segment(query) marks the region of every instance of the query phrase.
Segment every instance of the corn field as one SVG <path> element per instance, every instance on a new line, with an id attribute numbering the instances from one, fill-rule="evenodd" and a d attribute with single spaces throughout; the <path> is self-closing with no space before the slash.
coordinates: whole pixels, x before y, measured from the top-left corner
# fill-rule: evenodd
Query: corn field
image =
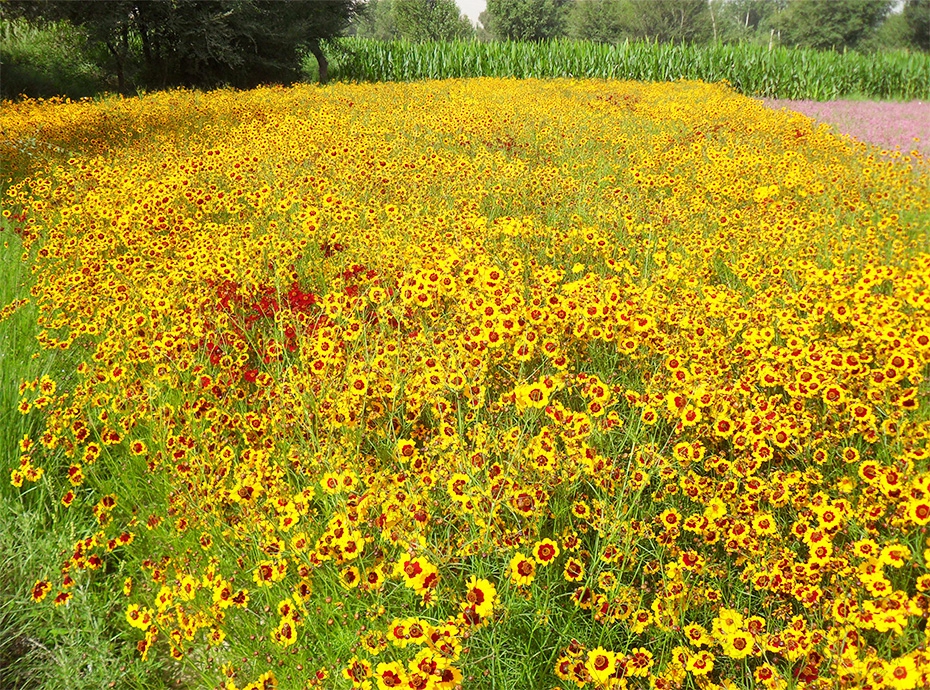
<path id="1" fill-rule="evenodd" d="M 684 45 L 636 42 L 616 45 L 566 40 L 532 43 L 510 42 L 382 42 L 368 39 L 344 38 L 329 43 L 327 53 L 330 60 L 330 76 L 335 80 L 364 82 L 477 77 L 545 78 L 550 77 L 607 78 L 649 81 L 700 80 L 708 82 L 728 81 L 741 94 L 763 97 L 826 100 L 848 96 L 889 99 L 930 99 L 930 55 L 900 51 L 870 55 L 745 45 Z M 316 66 L 311 55 L 305 63 L 308 73 Z"/>

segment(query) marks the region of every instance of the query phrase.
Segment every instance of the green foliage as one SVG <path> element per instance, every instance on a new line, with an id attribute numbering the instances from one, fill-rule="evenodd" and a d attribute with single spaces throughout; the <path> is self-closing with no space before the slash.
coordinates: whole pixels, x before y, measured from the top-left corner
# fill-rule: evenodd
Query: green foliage
<path id="1" fill-rule="evenodd" d="M 871 55 L 779 47 L 769 50 L 763 46 L 718 44 L 702 45 L 641 42 L 626 42 L 616 45 L 580 41 L 560 40 L 541 42 L 441 42 L 417 44 L 403 41 L 388 43 L 359 39 L 341 39 L 329 45 L 335 79 L 365 81 L 397 81 L 488 76 L 503 77 L 546 77 L 609 78 L 655 81 L 686 79 L 713 82 L 726 80 L 740 93 L 755 96 L 797 99 L 829 100 L 851 95 L 883 99 L 930 99 L 930 55 L 900 51 Z"/>
<path id="2" fill-rule="evenodd" d="M 911 43 L 911 32 L 903 13 L 895 13 L 888 16 L 872 35 L 860 42 L 856 49 L 867 52 L 894 50 L 905 50 L 913 47 Z"/>
<path id="3" fill-rule="evenodd" d="M 17 409 L 19 381 L 48 374 L 69 385 L 62 375 L 68 355 L 45 352 L 37 342 L 37 307 L 28 303 L 0 322 L 0 469 L 0 624 L 0 687 L 11 690 L 97 690 L 101 688 L 162 690 L 174 685 L 161 660 L 142 661 L 124 618 L 123 575 L 117 558 L 107 561 L 89 581 L 73 588 L 71 602 L 57 607 L 32 603 L 32 587 L 38 578 L 54 578 L 77 540 L 93 535 L 99 525 L 88 512 L 63 508 L 48 475 L 25 491 L 11 486 L 9 469 L 19 465 L 19 442 L 26 433 L 35 439 L 42 423 L 33 415 L 22 416 Z M 23 244 L 4 220 L 0 220 L 0 308 L 29 296 L 28 263 L 22 260 Z M 48 593 L 46 603 L 57 596 L 57 588 Z"/>
<path id="4" fill-rule="evenodd" d="M 909 37 L 911 45 L 919 50 L 930 51 L 930 0 L 909 0 L 902 11 L 909 30 Z"/>
<path id="5" fill-rule="evenodd" d="M 351 28 L 349 33 L 359 37 L 385 41 L 394 40 L 400 38 L 394 17 L 391 0 L 369 0 Z"/>
<path id="6" fill-rule="evenodd" d="M 632 16 L 632 4 L 615 0 L 576 0 L 571 6 L 567 19 L 567 35 L 574 39 L 608 43 L 616 43 L 629 37 L 629 32 L 634 20 Z"/>
<path id="7" fill-rule="evenodd" d="M 567 14 L 570 7 L 568 0 L 487 0 L 487 22 L 486 26 L 493 37 L 499 40 L 538 41 L 565 36 Z"/>
<path id="8" fill-rule="evenodd" d="M 471 37 L 475 31 L 466 16 L 461 15 L 454 0 L 393 0 L 391 10 L 399 37 L 410 41 L 446 41 Z"/>
<path id="9" fill-rule="evenodd" d="M 120 91 L 127 91 L 132 87 L 159 88 L 178 86 L 209 88 L 224 85 L 246 88 L 262 83 L 292 82 L 299 77 L 300 54 L 307 48 L 314 50 L 320 39 L 332 37 L 343 32 L 360 7 L 360 0 L 291 0 L 285 3 L 266 0 L 191 0 L 186 2 L 117 0 L 112 2 L 80 3 L 55 0 L 36 2 L 14 0 L 5 4 L 6 11 L 13 15 L 41 21 L 67 21 L 83 30 L 91 43 L 104 47 L 110 59 L 103 66 L 115 75 Z"/>
<path id="10" fill-rule="evenodd" d="M 761 43 L 769 41 L 772 22 L 779 12 L 787 7 L 787 0 L 711 0 L 710 7 L 712 18 L 716 26 L 718 39 L 727 42 L 738 42 L 745 41 Z"/>
<path id="11" fill-rule="evenodd" d="M 42 26 L 33 25 L 23 19 L 3 20 L 0 26 L 0 62 L 2 66 L 2 79 L 0 83 L 0 98 L 12 99 L 24 94 L 34 97 L 48 98 L 55 96 L 63 96 L 75 99 L 95 94 L 105 88 L 102 71 L 93 63 L 98 56 L 87 50 L 86 39 L 82 32 L 66 22 L 57 22 Z"/>
<path id="12" fill-rule="evenodd" d="M 630 16 L 634 20 L 630 28 L 633 37 L 639 39 L 650 39 L 662 42 L 704 42 L 712 36 L 712 23 L 707 0 L 627 0 L 631 6 Z"/>
<path id="13" fill-rule="evenodd" d="M 777 26 L 781 33 L 781 39 L 784 44 L 817 49 L 832 49 L 855 48 L 862 42 L 872 36 L 893 6 L 893 0 L 833 0 L 826 2 L 819 0 L 791 0 L 786 8 L 777 18 Z"/>

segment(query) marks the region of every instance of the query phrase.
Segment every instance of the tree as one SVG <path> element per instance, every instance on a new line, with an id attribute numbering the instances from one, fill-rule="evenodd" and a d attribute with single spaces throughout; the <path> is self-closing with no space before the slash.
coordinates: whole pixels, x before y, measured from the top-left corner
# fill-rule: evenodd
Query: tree
<path id="1" fill-rule="evenodd" d="M 490 18 L 486 9 L 485 9 L 479 13 L 476 29 L 476 36 L 479 41 L 487 42 L 494 40 L 494 36 L 491 32 L 490 27 Z"/>
<path id="2" fill-rule="evenodd" d="M 231 0 L 114 0 L 107 2 L 70 2 L 66 0 L 14 0 L 4 3 L 5 12 L 39 21 L 68 21 L 86 31 L 89 39 L 106 47 L 121 92 L 128 90 L 130 79 L 147 88 L 178 86 L 212 88 L 223 84 L 246 88 L 262 83 L 286 83 L 299 79 L 300 54 L 308 49 L 319 61 L 321 82 L 327 78 L 327 62 L 319 41 L 340 34 L 360 9 L 360 0 Z"/>
<path id="3" fill-rule="evenodd" d="M 911 45 L 920 50 L 930 51 L 930 0 L 909 0 L 902 11 L 909 30 Z"/>
<path id="4" fill-rule="evenodd" d="M 911 30 L 902 12 L 894 12 L 889 14 L 877 29 L 867 38 L 859 42 L 857 50 L 865 52 L 877 52 L 891 50 L 908 49 L 914 47 L 911 42 Z"/>
<path id="5" fill-rule="evenodd" d="M 633 21 L 630 30 L 635 38 L 655 39 L 660 42 L 702 42 L 709 39 L 713 32 L 708 0 L 628 0 L 632 7 L 631 17 Z"/>
<path id="6" fill-rule="evenodd" d="M 395 25 L 400 36 L 413 41 L 445 41 L 468 38 L 473 35 L 474 30 L 468 18 L 461 14 L 454 0 L 392 0 L 392 7 Z"/>
<path id="7" fill-rule="evenodd" d="M 607 43 L 615 43 L 627 37 L 634 22 L 632 15 L 632 5 L 628 2 L 620 2 L 616 0 L 575 0 L 567 16 L 567 33 L 571 38 Z"/>
<path id="8" fill-rule="evenodd" d="M 787 7 L 776 18 L 776 24 L 781 33 L 783 42 L 792 45 L 820 49 L 855 48 L 874 33 L 892 8 L 894 0 L 831 0 L 827 2 L 820 0 L 789 0 Z"/>
<path id="9" fill-rule="evenodd" d="M 712 15 L 715 19 L 719 38 L 725 42 L 754 41 L 768 40 L 769 25 L 774 17 L 787 6 L 787 0 L 711 0 L 710 4 Z"/>
<path id="10" fill-rule="evenodd" d="M 367 38 L 383 41 L 391 41 L 400 37 L 396 24 L 391 0 L 369 0 L 360 14 L 357 22 L 354 26 L 356 37 Z"/>
<path id="11" fill-rule="evenodd" d="M 481 21 L 493 37 L 499 40 L 537 41 L 565 36 L 567 14 L 569 7 L 569 0 L 488 0 L 486 12 L 487 22 Z"/>

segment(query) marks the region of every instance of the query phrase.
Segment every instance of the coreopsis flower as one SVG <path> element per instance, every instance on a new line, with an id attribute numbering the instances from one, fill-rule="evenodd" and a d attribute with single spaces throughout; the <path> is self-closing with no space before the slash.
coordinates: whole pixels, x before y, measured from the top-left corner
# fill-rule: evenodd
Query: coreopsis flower
<path id="1" fill-rule="evenodd" d="M 393 661 L 388 663 L 383 662 L 378 664 L 375 672 L 375 676 L 379 690 L 393 690 L 407 685 L 407 671 L 399 662 Z"/>
<path id="2" fill-rule="evenodd" d="M 510 562 L 510 574 L 511 582 L 518 586 L 527 586 L 531 584 L 535 577 L 536 562 L 532 559 L 520 553 L 516 553 L 512 558 Z"/>
<path id="3" fill-rule="evenodd" d="M 886 662 L 884 668 L 883 679 L 886 685 L 897 690 L 911 690 L 918 687 L 922 676 L 918 670 L 913 656 L 904 656 L 891 661 Z"/>
<path id="4" fill-rule="evenodd" d="M 616 668 L 617 658 L 615 653 L 600 647 L 588 651 L 587 657 L 585 663 L 585 669 L 587 670 L 594 682 L 600 685 L 606 685 L 609 679 L 613 674 Z"/>
<path id="5" fill-rule="evenodd" d="M 472 576 L 468 581 L 466 585 L 466 593 L 463 601 L 461 605 L 462 609 L 473 609 L 478 616 L 485 618 L 489 616 L 493 613 L 497 600 L 497 591 L 495 586 L 488 580 Z"/>
<path id="6" fill-rule="evenodd" d="M 576 558 L 571 557 L 566 560 L 563 570 L 563 575 L 566 580 L 570 582 L 576 582 L 580 580 L 584 577 L 585 570 L 582 562 Z"/>
<path id="7" fill-rule="evenodd" d="M 533 556 L 537 563 L 541 565 L 548 565 L 554 561 L 558 556 L 560 552 L 558 544 L 554 541 L 550 539 L 543 539 L 536 543 L 533 548 Z"/>
<path id="8" fill-rule="evenodd" d="M 709 652 L 705 651 L 700 651 L 689 657 L 685 667 L 687 671 L 698 677 L 707 675 L 713 670 L 715 657 Z"/>
<path id="9" fill-rule="evenodd" d="M 34 585 L 31 591 L 31 599 L 36 602 L 42 601 L 51 589 L 51 583 L 44 580 L 39 580 Z"/>
<path id="10" fill-rule="evenodd" d="M 343 668 L 342 673 L 343 677 L 351 682 L 353 687 L 362 687 L 366 680 L 372 676 L 372 665 L 367 661 L 356 656 L 352 656 L 348 661 L 345 668 Z"/>

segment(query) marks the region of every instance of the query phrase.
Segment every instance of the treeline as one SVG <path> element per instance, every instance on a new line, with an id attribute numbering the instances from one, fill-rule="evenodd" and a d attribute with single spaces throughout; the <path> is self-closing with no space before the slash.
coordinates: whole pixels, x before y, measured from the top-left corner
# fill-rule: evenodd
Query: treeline
<path id="1" fill-rule="evenodd" d="M 841 50 L 854 49 L 867 52 L 896 49 L 930 50 L 930 0 L 880 0 L 487 0 L 487 8 L 480 16 L 476 28 L 461 16 L 454 0 L 370 0 L 349 30 L 358 37 L 380 40 L 430 41 L 475 38 L 479 40 L 539 41 L 564 38 L 613 44 L 644 40 L 675 43 L 748 42 L 773 47 L 778 46 Z"/>
<path id="2" fill-rule="evenodd" d="M 64 96 L 75 98 L 105 91 L 124 93 L 172 87 L 212 88 L 226 85 L 240 88 L 312 78 L 326 81 L 332 57 L 324 47 L 340 37 L 408 44 L 431 42 L 519 43 L 538 44 L 574 39 L 586 45 L 617 46 L 628 43 L 679 46 L 748 46 L 770 50 L 790 47 L 865 54 L 903 50 L 916 55 L 930 51 L 930 0 L 490 0 L 474 27 L 453 0 L 123 0 L 77 2 L 69 0 L 1 0 L 0 5 L 0 94 L 3 98 Z M 387 47 L 366 46 L 367 55 L 383 54 Z M 544 49 L 528 47 L 515 50 L 537 55 Z M 347 65 L 345 49 L 338 49 L 337 58 Z M 501 66 L 489 65 L 486 70 L 507 74 Z M 381 69 L 371 66 L 360 71 L 374 74 Z M 658 49 L 650 59 L 665 59 Z"/>
<path id="3" fill-rule="evenodd" d="M 317 57 L 321 74 L 326 79 L 327 60 L 320 48 L 321 41 L 345 34 L 364 7 L 364 0 L 117 0 L 76 2 L 71 0 L 3 0 L 0 5 L 4 17 L 0 33 L 0 62 L 2 66 L 2 97 L 63 95 L 73 97 L 89 95 L 105 89 L 129 94 L 138 90 L 176 87 L 211 88 L 226 85 L 244 89 L 267 83 L 290 83 L 301 79 L 301 60 L 308 53 Z"/>

